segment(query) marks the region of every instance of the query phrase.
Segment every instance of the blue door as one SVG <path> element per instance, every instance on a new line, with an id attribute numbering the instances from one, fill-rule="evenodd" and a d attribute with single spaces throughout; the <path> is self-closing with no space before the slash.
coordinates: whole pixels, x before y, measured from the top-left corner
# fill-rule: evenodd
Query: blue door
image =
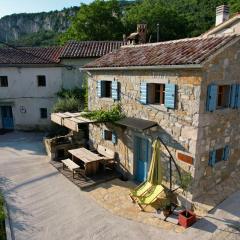
<path id="1" fill-rule="evenodd" d="M 146 180 L 147 178 L 148 169 L 149 161 L 149 142 L 147 139 L 139 137 L 135 137 L 135 161 L 136 165 L 135 178 L 138 182 L 142 182 Z"/>
<path id="2" fill-rule="evenodd" d="M 2 128 L 5 129 L 13 129 L 14 127 L 13 119 L 12 108 L 11 106 L 2 106 L 1 108 L 2 124 Z"/>

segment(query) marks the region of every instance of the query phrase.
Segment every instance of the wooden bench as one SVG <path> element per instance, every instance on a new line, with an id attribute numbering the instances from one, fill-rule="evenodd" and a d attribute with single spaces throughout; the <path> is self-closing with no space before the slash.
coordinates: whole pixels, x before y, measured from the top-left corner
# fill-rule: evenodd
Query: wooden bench
<path id="1" fill-rule="evenodd" d="M 74 162 L 70 159 L 66 159 L 61 161 L 63 164 L 63 171 L 65 167 L 65 166 L 70 170 L 73 172 L 73 180 L 75 177 L 75 173 L 76 173 L 79 168 L 80 170 L 80 166 Z"/>
<path id="2" fill-rule="evenodd" d="M 115 163 L 115 152 L 110 149 L 107 148 L 101 145 L 98 145 L 97 150 L 97 151 L 103 158 L 104 169 L 105 169 L 107 165 L 108 166 L 114 167 Z"/>

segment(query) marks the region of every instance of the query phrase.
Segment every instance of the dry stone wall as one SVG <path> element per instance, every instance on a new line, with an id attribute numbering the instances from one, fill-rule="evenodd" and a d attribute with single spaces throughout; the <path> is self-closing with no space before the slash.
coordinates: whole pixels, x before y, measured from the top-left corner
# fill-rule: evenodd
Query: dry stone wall
<path id="1" fill-rule="evenodd" d="M 221 188 L 223 200 L 229 193 L 228 188 L 229 184 L 223 184 L 228 181 L 226 180 L 240 170 L 240 110 L 228 108 L 218 109 L 213 112 L 207 112 L 206 110 L 207 88 L 209 84 L 225 85 L 240 84 L 240 43 L 238 42 L 212 59 L 205 65 L 203 79 L 201 87 L 201 98 L 199 124 L 199 134 L 198 134 L 195 170 L 195 184 L 194 189 L 196 189 L 196 196 L 199 196 L 203 193 L 219 190 L 218 185 L 221 184 L 222 188 Z M 229 160 L 225 161 L 221 161 L 215 164 L 214 167 L 209 166 L 209 151 L 225 147 L 227 144 L 230 148 Z"/>
<path id="2" fill-rule="evenodd" d="M 175 157 L 177 150 L 184 152 L 190 155 L 194 158 L 195 157 L 198 128 L 199 109 L 200 97 L 201 72 L 197 70 L 187 71 L 178 70 L 178 71 L 150 71 L 108 71 L 94 72 L 89 80 L 89 106 L 89 110 L 104 109 L 109 109 L 114 103 L 121 103 L 123 111 L 128 117 L 134 117 L 153 121 L 157 122 L 159 126 L 143 132 L 138 132 L 128 128 L 120 128 L 113 130 L 117 132 L 118 140 L 116 146 L 109 141 L 102 140 L 101 133 L 101 129 L 111 129 L 115 126 L 99 125 L 90 125 L 90 140 L 95 147 L 98 144 L 104 145 L 119 153 L 119 162 L 125 167 L 132 177 L 134 173 L 134 136 L 138 134 L 147 137 L 151 143 L 160 134 Z M 176 98 L 176 109 L 168 109 L 163 105 L 144 105 L 139 102 L 140 96 L 140 83 L 144 81 L 148 83 L 173 83 L 177 85 Z M 97 95 L 97 80 L 104 80 L 113 81 L 114 79 L 120 82 L 121 93 L 120 101 L 115 101 L 109 98 L 99 98 Z M 178 161 L 178 163 L 184 170 L 193 172 L 194 166 Z"/>

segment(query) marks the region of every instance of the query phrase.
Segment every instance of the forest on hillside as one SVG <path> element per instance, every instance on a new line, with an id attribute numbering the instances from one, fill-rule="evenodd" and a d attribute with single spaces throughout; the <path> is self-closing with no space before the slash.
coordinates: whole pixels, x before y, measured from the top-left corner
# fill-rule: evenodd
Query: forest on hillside
<path id="1" fill-rule="evenodd" d="M 197 36 L 214 26 L 216 7 L 223 4 L 229 5 L 231 12 L 231 16 L 240 11 L 240 0 L 138 0 L 134 1 L 114 0 L 96 0 L 89 4 L 82 4 L 78 7 L 70 11 L 64 10 L 64 13 L 53 14 L 51 11 L 51 18 L 47 13 L 41 14 L 41 17 L 33 18 L 34 15 L 28 14 L 23 15 L 26 27 L 30 21 L 31 23 L 29 28 L 39 27 L 36 29 L 29 29 L 29 32 L 25 27 L 25 32 L 18 37 L 7 42 L 23 46 L 45 46 L 63 44 L 67 41 L 72 40 L 122 40 L 123 34 L 127 35 L 135 31 L 137 23 L 146 23 L 148 28 L 148 38 L 152 42 L 156 42 L 157 32 L 157 24 L 159 24 L 159 36 L 161 41 Z M 11 18 L 18 18 L 19 13 L 7 17 L 14 22 Z M 21 31 L 21 26 L 15 26 L 16 31 Z M 13 34 L 12 28 L 8 31 Z M 1 29 L 1 18 L 0 23 L 0 31 Z"/>
<path id="2" fill-rule="evenodd" d="M 139 0 L 125 6 L 124 9 L 119 5 L 119 1 L 115 0 L 105 1 L 97 0 L 88 5 L 82 4 L 77 14 L 73 19 L 70 27 L 61 37 L 61 41 L 63 42 L 74 39 L 79 40 L 121 40 L 124 33 L 125 35 L 135 31 L 137 23 L 146 23 L 148 27 L 148 36 L 151 41 L 152 42 L 156 41 L 157 33 L 157 24 L 159 24 L 159 35 L 161 41 L 197 36 L 206 31 L 214 25 L 215 21 L 216 7 L 223 4 L 228 4 L 231 10 L 231 15 L 233 15 L 240 11 L 240 0 L 152 0 Z"/>

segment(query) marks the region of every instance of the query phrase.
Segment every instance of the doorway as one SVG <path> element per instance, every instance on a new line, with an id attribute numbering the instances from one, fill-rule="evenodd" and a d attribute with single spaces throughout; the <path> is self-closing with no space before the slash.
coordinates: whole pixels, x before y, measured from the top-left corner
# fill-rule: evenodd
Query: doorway
<path id="1" fill-rule="evenodd" d="M 12 107 L 10 106 L 1 106 L 1 112 L 2 124 L 2 128 L 5 129 L 9 129 L 9 130 L 14 128 L 14 123 L 13 118 Z"/>
<path id="2" fill-rule="evenodd" d="M 148 139 L 141 137 L 136 136 L 135 139 L 135 151 L 134 149 L 135 157 L 135 161 L 136 165 L 135 172 L 135 178 L 138 182 L 142 182 L 146 180 L 147 178 L 148 169 L 150 160 L 150 143 Z"/>

